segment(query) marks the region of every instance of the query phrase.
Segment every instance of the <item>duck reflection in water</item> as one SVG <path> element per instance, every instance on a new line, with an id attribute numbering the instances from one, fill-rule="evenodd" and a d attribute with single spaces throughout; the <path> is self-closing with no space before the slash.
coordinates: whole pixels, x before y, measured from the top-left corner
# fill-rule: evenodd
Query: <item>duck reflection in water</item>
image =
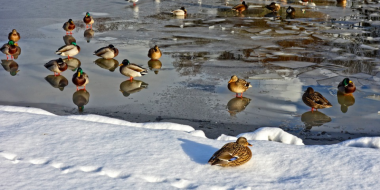
<path id="1" fill-rule="evenodd" d="M 18 63 L 12 60 L 1 60 L 2 63 L 1 64 L 5 70 L 11 74 L 13 76 L 14 76 L 20 71 L 18 70 L 19 66 Z"/>
<path id="2" fill-rule="evenodd" d="M 306 131 L 310 131 L 314 126 L 321 126 L 326 123 L 331 122 L 331 118 L 323 113 L 318 111 L 309 111 L 304 113 L 303 113 L 301 117 L 301 121 L 305 124 L 305 129 Z"/>
<path id="3" fill-rule="evenodd" d="M 348 111 L 348 107 L 354 105 L 355 103 L 355 98 L 352 93 L 348 94 L 343 94 L 342 92 L 338 91 L 337 94 L 338 103 L 341 105 L 341 111 L 342 113 L 346 113 Z"/>
<path id="4" fill-rule="evenodd" d="M 69 69 L 73 71 L 76 71 L 77 68 L 81 66 L 81 61 L 78 59 L 74 57 L 70 57 L 70 59 L 66 58 L 63 59 L 63 63 L 64 62 L 67 64 L 68 68 Z"/>
<path id="5" fill-rule="evenodd" d="M 162 66 L 162 64 L 160 60 L 149 60 L 148 62 L 148 66 L 150 70 L 153 70 L 155 74 L 159 74 L 158 73 Z"/>
<path id="6" fill-rule="evenodd" d="M 65 35 L 64 37 L 63 35 L 63 40 L 65 44 L 66 45 L 71 45 L 73 42 L 76 43 L 76 39 L 71 35 Z"/>
<path id="7" fill-rule="evenodd" d="M 108 59 L 100 58 L 94 61 L 94 63 L 100 67 L 104 69 L 108 70 L 112 72 L 114 72 L 115 69 L 119 66 L 119 62 L 117 60 L 113 59 Z"/>
<path id="8" fill-rule="evenodd" d="M 347 2 L 346 0 L 337 0 L 337 2 L 336 6 L 338 7 L 342 7 L 344 10 L 346 8 Z"/>
<path id="9" fill-rule="evenodd" d="M 275 18 L 275 19 L 280 17 L 279 13 L 275 12 L 271 12 L 263 16 L 266 17 L 271 17 Z"/>
<path id="10" fill-rule="evenodd" d="M 248 104 L 250 103 L 251 99 L 244 97 L 234 97 L 236 98 L 232 98 L 227 104 L 227 107 L 228 111 L 230 114 L 230 116 L 236 117 L 236 114 L 240 112 L 244 111 Z"/>
<path id="11" fill-rule="evenodd" d="M 91 28 L 84 31 L 84 37 L 88 44 L 89 42 L 90 44 L 90 41 L 94 36 L 95 33 L 93 29 Z"/>
<path id="12" fill-rule="evenodd" d="M 123 81 L 120 85 L 120 92 L 126 97 L 127 97 L 131 94 L 141 91 L 143 89 L 144 89 L 148 88 L 148 84 L 142 81 L 138 80 L 131 80 L 133 81 L 128 80 L 127 81 Z"/>
<path id="13" fill-rule="evenodd" d="M 64 90 L 64 86 L 65 87 L 68 85 L 68 81 L 64 76 L 60 75 L 56 76 L 52 75 L 49 75 L 45 77 L 45 79 L 52 87 L 60 89 L 62 91 Z"/>
<path id="14" fill-rule="evenodd" d="M 73 98 L 73 103 L 78 106 L 78 110 L 80 114 L 81 113 L 84 111 L 84 106 L 88 104 L 90 96 L 90 94 L 86 89 L 82 89 L 75 92 L 74 91 Z"/>

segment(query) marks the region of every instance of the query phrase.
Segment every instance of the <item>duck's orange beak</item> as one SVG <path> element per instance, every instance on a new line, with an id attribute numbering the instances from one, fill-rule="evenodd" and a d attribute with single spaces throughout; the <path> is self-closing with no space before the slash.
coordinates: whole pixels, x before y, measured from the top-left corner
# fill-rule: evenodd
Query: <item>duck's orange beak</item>
<path id="1" fill-rule="evenodd" d="M 123 64 L 121 64 L 118 66 L 123 66 Z"/>
<path id="2" fill-rule="evenodd" d="M 80 77 L 80 72 L 78 72 L 78 77 Z"/>
<path id="3" fill-rule="evenodd" d="M 252 144 L 248 143 L 248 146 L 252 146 Z"/>
<path id="4" fill-rule="evenodd" d="M 349 81 L 349 83 L 352 83 L 352 81 Z"/>
<path id="5" fill-rule="evenodd" d="M 231 78 L 228 83 L 234 82 L 233 81 Z"/>

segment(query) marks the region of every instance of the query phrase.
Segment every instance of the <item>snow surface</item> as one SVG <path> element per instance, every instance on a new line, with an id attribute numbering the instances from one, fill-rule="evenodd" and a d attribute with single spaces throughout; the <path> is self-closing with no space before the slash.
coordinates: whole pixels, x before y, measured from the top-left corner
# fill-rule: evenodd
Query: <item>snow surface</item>
<path id="1" fill-rule="evenodd" d="M 351 147 L 355 147 L 372 148 L 380 148 L 380 137 L 362 137 L 360 138 L 354 139 L 341 142 L 340 145 Z"/>
<path id="2" fill-rule="evenodd" d="M 188 129 L 192 127 L 170 123 L 145 123 L 138 128 L 136 124 L 96 115 L 58 116 L 39 109 L 7 106 L 0 106 L 0 147 L 1 189 L 338 189 L 378 189 L 380 185 L 377 180 L 380 173 L 380 154 L 379 149 L 347 147 L 350 141 L 337 145 L 313 146 L 298 146 L 274 142 L 249 140 L 252 145 L 253 157 L 249 162 L 241 166 L 232 168 L 224 168 L 208 165 L 207 161 L 215 151 L 227 142 L 205 138 L 203 133 L 199 131 L 177 130 L 165 130 L 165 128 L 177 128 Z M 249 139 L 263 137 L 290 139 L 296 142 L 297 137 L 292 137 L 282 130 L 274 128 L 262 128 L 252 133 L 241 134 Z M 379 144 L 379 138 L 366 139 L 361 138 L 351 142 L 365 142 L 364 144 Z"/>

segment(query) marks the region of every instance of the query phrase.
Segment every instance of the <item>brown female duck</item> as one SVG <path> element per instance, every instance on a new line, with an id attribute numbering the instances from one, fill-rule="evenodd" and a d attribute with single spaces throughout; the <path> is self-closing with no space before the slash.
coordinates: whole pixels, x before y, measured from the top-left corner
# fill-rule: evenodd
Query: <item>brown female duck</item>
<path id="1" fill-rule="evenodd" d="M 228 84 L 228 89 L 231 91 L 236 93 L 236 97 L 243 97 L 243 93 L 249 88 L 252 87 L 249 82 L 245 81 L 244 79 L 240 79 L 235 75 L 233 75 L 229 81 Z M 241 96 L 238 96 L 238 93 L 241 93 Z"/>
<path id="2" fill-rule="evenodd" d="M 242 3 L 242 4 L 237 5 L 232 8 L 232 10 L 236 10 L 234 11 L 241 13 L 247 9 L 248 9 L 248 7 L 245 2 L 244 0 Z"/>
<path id="3" fill-rule="evenodd" d="M 328 108 L 332 107 L 331 103 L 318 92 L 315 92 L 312 87 L 308 87 L 302 97 L 303 102 L 308 106 L 312 108 L 312 112 L 315 109 L 319 109 Z"/>
<path id="4" fill-rule="evenodd" d="M 158 60 L 162 55 L 162 53 L 156 44 L 154 47 L 149 49 L 148 53 L 148 57 L 152 59 L 153 60 Z"/>
<path id="5" fill-rule="evenodd" d="M 252 155 L 252 153 L 249 147 L 247 146 L 252 146 L 252 145 L 248 143 L 247 139 L 244 137 L 239 137 L 236 142 L 231 142 L 224 145 L 221 149 L 214 153 L 212 157 L 209 159 L 208 163 L 212 165 L 218 165 L 223 167 L 232 166 L 238 166 L 243 164 L 247 162 L 251 159 Z"/>
<path id="6" fill-rule="evenodd" d="M 12 41 L 16 43 L 16 42 L 20 40 L 20 35 L 15 28 L 14 30 L 13 28 L 12 32 L 9 33 L 8 37 L 9 41 Z"/>

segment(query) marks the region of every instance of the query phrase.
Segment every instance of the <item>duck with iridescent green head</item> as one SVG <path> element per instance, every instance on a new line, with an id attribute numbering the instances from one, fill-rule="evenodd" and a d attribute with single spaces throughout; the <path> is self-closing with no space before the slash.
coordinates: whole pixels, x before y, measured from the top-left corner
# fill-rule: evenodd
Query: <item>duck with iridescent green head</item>
<path id="1" fill-rule="evenodd" d="M 94 22 L 93 18 L 92 17 L 88 11 L 83 19 L 84 22 L 86 26 L 86 30 L 87 28 L 91 28 L 92 30 L 92 25 Z M 90 25 L 90 27 L 87 26 Z"/>
<path id="2" fill-rule="evenodd" d="M 84 88 L 84 90 L 86 90 L 86 86 L 89 82 L 89 78 L 87 74 L 80 68 L 82 67 L 79 67 L 76 72 L 76 74 L 75 72 L 72 78 L 72 82 L 76 85 L 77 89 L 78 92 L 79 88 L 79 86 L 83 86 Z"/>
<path id="3" fill-rule="evenodd" d="M 13 55 L 21 52 L 21 49 L 16 45 L 18 44 L 13 42 L 15 41 L 8 41 L 8 43 L 4 44 L 0 49 L 1 52 L 5 54 L 6 54 L 7 60 L 9 59 L 8 56 L 9 54 L 11 57 L 11 59 L 13 59 Z"/>
<path id="4" fill-rule="evenodd" d="M 348 78 L 344 78 L 346 79 L 343 79 L 343 81 L 339 83 L 338 87 L 338 91 L 344 94 L 351 94 L 355 92 L 356 91 L 356 87 L 354 83 Z"/>
<path id="5" fill-rule="evenodd" d="M 80 51 L 80 47 L 74 42 L 73 42 L 69 45 L 65 45 L 59 48 L 56 52 L 56 54 L 63 56 L 67 56 L 69 60 L 70 58 L 70 56 L 74 56 L 78 54 Z"/>

